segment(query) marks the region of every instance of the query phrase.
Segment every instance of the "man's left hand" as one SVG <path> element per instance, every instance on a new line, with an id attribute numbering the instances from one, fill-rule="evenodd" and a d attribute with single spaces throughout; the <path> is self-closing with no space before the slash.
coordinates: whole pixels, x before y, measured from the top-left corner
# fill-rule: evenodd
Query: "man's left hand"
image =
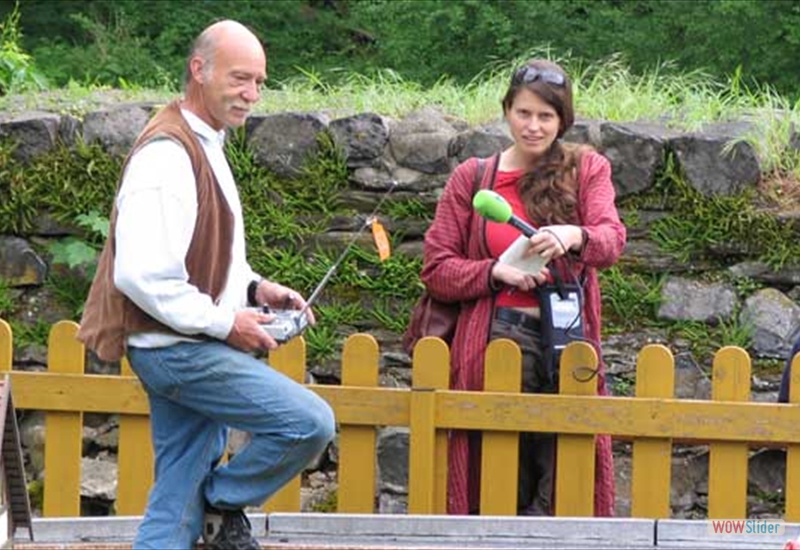
<path id="1" fill-rule="evenodd" d="M 259 284 L 256 290 L 256 299 L 258 304 L 265 304 L 274 309 L 280 309 L 284 310 L 289 309 L 300 310 L 306 307 L 306 301 L 300 293 L 286 286 L 271 281 L 263 280 Z M 305 311 L 310 325 L 315 324 L 315 318 L 312 310 L 310 308 Z"/>

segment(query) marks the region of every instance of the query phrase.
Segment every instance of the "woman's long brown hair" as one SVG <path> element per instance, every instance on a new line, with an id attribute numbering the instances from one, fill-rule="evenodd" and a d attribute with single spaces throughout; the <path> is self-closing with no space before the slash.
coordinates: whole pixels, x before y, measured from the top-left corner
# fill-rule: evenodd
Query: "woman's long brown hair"
<path id="1" fill-rule="evenodd" d="M 530 219 L 539 226 L 563 224 L 579 224 L 577 209 L 579 158 L 585 147 L 581 147 L 574 144 L 566 144 L 556 141 L 541 159 L 533 170 L 525 173 L 518 182 L 518 191 Z"/>

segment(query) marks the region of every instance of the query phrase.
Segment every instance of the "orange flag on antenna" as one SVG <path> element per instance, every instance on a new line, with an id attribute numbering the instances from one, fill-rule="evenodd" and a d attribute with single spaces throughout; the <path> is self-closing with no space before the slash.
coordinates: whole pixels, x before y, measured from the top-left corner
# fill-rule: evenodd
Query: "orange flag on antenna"
<path id="1" fill-rule="evenodd" d="M 376 217 L 371 220 L 371 226 L 373 238 L 379 254 L 380 261 L 384 261 L 390 257 L 391 253 L 389 240 L 385 228 Z"/>

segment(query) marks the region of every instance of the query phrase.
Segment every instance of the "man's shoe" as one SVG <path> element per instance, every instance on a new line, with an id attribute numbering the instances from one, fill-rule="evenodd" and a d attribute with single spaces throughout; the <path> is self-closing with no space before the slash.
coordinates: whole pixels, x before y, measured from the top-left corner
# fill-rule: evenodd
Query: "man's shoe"
<path id="1" fill-rule="evenodd" d="M 217 509 L 207 505 L 205 510 L 203 534 L 204 546 L 206 550 L 261 550 L 260 546 L 251 533 L 251 525 L 243 510 L 225 510 Z"/>

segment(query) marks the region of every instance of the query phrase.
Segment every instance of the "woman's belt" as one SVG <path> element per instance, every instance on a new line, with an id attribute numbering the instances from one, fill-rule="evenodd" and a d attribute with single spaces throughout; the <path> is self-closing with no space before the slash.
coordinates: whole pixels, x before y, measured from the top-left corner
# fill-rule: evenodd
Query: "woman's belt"
<path id="1" fill-rule="evenodd" d="M 510 308 L 497 308 L 495 314 L 495 318 L 504 322 L 531 330 L 539 331 L 540 327 L 540 320 L 537 318 L 523 312 Z"/>

